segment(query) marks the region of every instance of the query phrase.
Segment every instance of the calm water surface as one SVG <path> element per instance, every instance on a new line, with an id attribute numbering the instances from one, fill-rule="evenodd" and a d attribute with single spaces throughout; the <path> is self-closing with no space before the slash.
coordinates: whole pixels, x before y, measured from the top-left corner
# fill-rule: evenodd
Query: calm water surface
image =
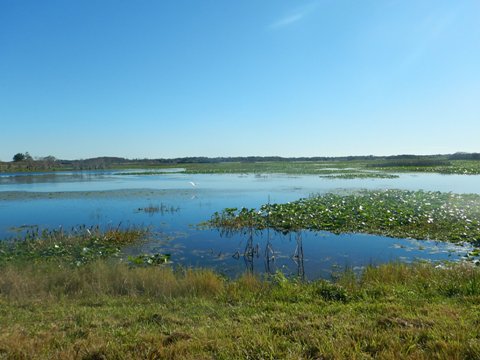
<path id="1" fill-rule="evenodd" d="M 297 234 L 283 235 L 272 232 L 237 234 L 226 236 L 215 230 L 199 230 L 196 225 L 210 218 L 213 213 L 227 207 L 257 207 L 268 202 L 287 202 L 318 193 L 359 189 L 382 189 L 391 188 L 480 194 L 480 176 L 424 174 L 402 174 L 396 179 L 355 179 L 351 180 L 325 179 L 314 175 L 296 176 L 272 174 L 266 175 L 188 175 L 170 171 L 160 175 L 117 175 L 118 171 L 104 171 L 16 174 L 0 174 L 0 238 L 10 238 L 31 225 L 43 228 L 69 228 L 84 224 L 104 227 L 141 225 L 151 227 L 153 231 L 152 239 L 141 246 L 129 249 L 128 253 L 171 253 L 173 262 L 187 266 L 201 266 L 212 267 L 223 273 L 233 276 L 248 269 L 261 272 L 281 270 L 290 274 L 305 274 L 307 278 L 327 277 L 333 271 L 347 267 L 359 269 L 366 265 L 394 260 L 413 261 L 417 259 L 440 260 L 457 259 L 470 248 L 430 241 L 418 241 L 357 234 L 336 235 L 326 232 L 304 232 Z M 150 213 L 140 210 L 150 206 L 159 207 L 160 211 Z M 243 256 L 247 252 L 252 256 Z"/>

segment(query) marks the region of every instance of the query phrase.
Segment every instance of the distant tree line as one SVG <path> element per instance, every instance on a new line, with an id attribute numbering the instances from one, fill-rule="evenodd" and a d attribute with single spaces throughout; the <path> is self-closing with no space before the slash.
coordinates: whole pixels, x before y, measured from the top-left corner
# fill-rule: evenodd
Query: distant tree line
<path id="1" fill-rule="evenodd" d="M 28 152 L 14 154 L 12 162 L 0 162 L 0 171 L 38 171 L 63 169 L 84 170 L 106 169 L 118 167 L 133 166 L 177 165 L 201 163 L 207 164 L 231 162 L 242 162 L 246 163 L 263 162 L 302 161 L 300 162 L 339 161 L 376 161 L 371 166 L 389 167 L 392 166 L 436 166 L 449 165 L 449 160 L 480 160 L 480 153 L 459 153 L 443 155 L 412 155 L 408 154 L 389 156 L 375 156 L 371 155 L 365 156 L 323 157 L 291 157 L 269 156 L 225 157 L 192 157 L 148 159 L 128 159 L 120 157 L 99 157 L 77 160 L 63 160 L 57 159 L 53 156 L 39 157 L 32 157 Z"/>

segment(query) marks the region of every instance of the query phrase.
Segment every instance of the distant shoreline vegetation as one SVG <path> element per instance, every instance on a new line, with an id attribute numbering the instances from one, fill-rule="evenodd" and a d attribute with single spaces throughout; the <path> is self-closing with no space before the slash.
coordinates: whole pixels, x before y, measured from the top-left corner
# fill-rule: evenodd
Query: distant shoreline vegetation
<path id="1" fill-rule="evenodd" d="M 154 169 L 182 168 L 184 173 L 276 173 L 299 174 L 314 174 L 325 175 L 330 170 L 338 174 L 341 169 L 342 178 L 352 178 L 352 172 L 362 171 L 357 177 L 379 177 L 379 175 L 366 175 L 365 171 L 375 171 L 379 174 L 387 173 L 382 177 L 394 177 L 391 172 L 419 172 L 474 175 L 480 174 L 480 153 L 460 153 L 441 155 L 354 156 L 338 157 L 294 157 L 288 158 L 276 156 L 222 157 L 189 157 L 166 159 L 127 159 L 119 157 L 102 157 L 80 160 L 61 160 L 52 156 L 42 157 L 32 157 L 28 152 L 24 154 L 15 154 L 15 160 L 10 162 L 0 162 L 0 172 L 70 171 L 82 170 L 125 169 L 149 169 L 153 171 L 144 171 L 145 175 L 155 173 Z M 350 172 L 349 176 L 345 175 Z"/>

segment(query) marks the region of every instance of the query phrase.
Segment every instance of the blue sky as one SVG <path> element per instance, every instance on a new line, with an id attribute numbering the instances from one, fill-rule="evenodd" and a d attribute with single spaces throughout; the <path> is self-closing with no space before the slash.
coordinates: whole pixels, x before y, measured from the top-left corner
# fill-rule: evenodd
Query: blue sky
<path id="1" fill-rule="evenodd" d="M 150 1 L 102 0 L 0 0 L 0 160 L 9 161 L 15 153 L 29 151 L 31 155 L 74 159 L 98 156 L 119 156 L 131 158 L 148 158 L 194 156 L 246 156 L 250 155 L 321 156 L 453 153 L 457 151 L 480 152 L 480 1 L 404 0 L 381 1 L 333 0 L 316 1 L 248 0 L 237 1 L 201 0 Z"/>

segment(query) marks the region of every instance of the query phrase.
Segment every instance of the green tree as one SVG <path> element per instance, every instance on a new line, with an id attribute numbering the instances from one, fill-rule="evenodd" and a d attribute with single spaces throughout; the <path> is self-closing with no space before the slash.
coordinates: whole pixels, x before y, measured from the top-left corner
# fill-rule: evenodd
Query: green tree
<path id="1" fill-rule="evenodd" d="M 16 162 L 17 162 L 25 160 L 25 154 L 21 153 L 18 153 L 13 156 L 13 161 Z"/>

